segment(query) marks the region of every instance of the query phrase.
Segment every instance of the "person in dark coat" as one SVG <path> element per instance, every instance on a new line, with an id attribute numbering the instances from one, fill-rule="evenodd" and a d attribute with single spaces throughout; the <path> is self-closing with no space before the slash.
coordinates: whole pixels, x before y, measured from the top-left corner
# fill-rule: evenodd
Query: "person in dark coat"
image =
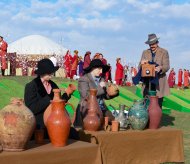
<path id="1" fill-rule="evenodd" d="M 37 65 L 37 69 L 35 70 L 35 74 L 37 74 L 37 77 L 30 82 L 26 84 L 24 93 L 24 97 L 25 105 L 32 111 L 35 116 L 36 120 L 36 128 L 39 129 L 45 129 L 45 137 L 48 138 L 47 131 L 43 121 L 43 116 L 44 112 L 46 109 L 50 104 L 50 100 L 52 100 L 54 95 L 53 93 L 53 89 L 57 89 L 58 87 L 54 82 L 50 80 L 53 76 L 53 75 L 59 68 L 59 66 L 54 66 L 53 62 L 49 59 L 43 59 L 39 61 Z M 67 95 L 67 93 L 65 93 L 60 97 L 67 102 L 70 99 L 71 95 Z M 74 130 L 71 130 L 71 134 L 72 132 Z M 73 138 L 75 137 L 70 137 Z"/>

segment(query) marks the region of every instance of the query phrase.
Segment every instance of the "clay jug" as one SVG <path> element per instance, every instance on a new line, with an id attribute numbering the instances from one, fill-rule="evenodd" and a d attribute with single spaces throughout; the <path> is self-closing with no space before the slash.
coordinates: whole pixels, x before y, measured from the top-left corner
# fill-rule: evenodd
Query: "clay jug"
<path id="1" fill-rule="evenodd" d="M 52 110 L 52 104 L 50 104 L 46 109 L 43 116 L 44 124 L 45 126 L 47 122 L 47 120 Z M 54 95 L 53 100 L 56 100 L 54 101 L 59 100 L 61 99 L 61 90 L 64 90 L 62 89 L 53 89 Z M 67 102 L 67 103 L 64 104 L 66 105 L 70 105 L 72 110 L 74 111 L 74 117 L 73 115 L 72 124 L 74 121 L 76 116 L 74 107 L 71 103 Z"/>
<path id="2" fill-rule="evenodd" d="M 8 151 L 20 151 L 24 150 L 27 144 L 31 137 L 33 132 L 36 125 L 36 121 L 34 116 L 32 112 L 25 106 L 22 99 L 18 98 L 12 98 L 10 104 L 6 106 L 1 110 L 0 111 L 0 137 L 3 150 Z"/>
<path id="3" fill-rule="evenodd" d="M 46 109 L 43 116 L 44 124 L 45 126 L 47 122 L 47 120 L 51 112 L 52 108 L 52 104 L 50 104 Z M 53 89 L 54 95 L 53 100 L 60 100 L 61 94 L 61 93 L 60 89 Z"/>
<path id="4" fill-rule="evenodd" d="M 58 92 L 57 88 L 54 92 L 57 95 L 53 96 L 56 97 L 55 99 L 51 101 L 52 108 L 49 116 L 46 123 L 47 129 L 50 139 L 51 143 L 56 147 L 62 147 L 66 145 L 69 136 L 71 123 L 70 119 L 65 109 L 65 101 L 58 97 L 58 93 L 61 92 L 59 89 L 59 92 Z"/>
<path id="5" fill-rule="evenodd" d="M 162 111 L 158 103 L 158 96 L 150 96 L 150 104 L 148 108 L 149 118 L 149 129 L 155 129 L 159 128 L 160 123 L 162 115 Z"/>
<path id="6" fill-rule="evenodd" d="M 97 90 L 95 89 L 90 89 L 90 94 L 87 101 L 87 108 L 88 112 L 84 119 L 83 120 L 83 129 L 85 130 L 94 131 L 98 131 L 100 129 L 101 125 L 100 116 L 99 118 L 98 110 L 101 110 L 97 108 L 99 108 L 99 104 L 98 104 L 96 96 L 97 92 Z"/>
<path id="7" fill-rule="evenodd" d="M 116 96 L 118 94 L 119 90 L 118 86 L 114 84 L 110 83 L 108 83 L 107 88 L 107 92 L 109 96 Z"/>
<path id="8" fill-rule="evenodd" d="M 87 104 L 89 107 L 89 109 L 95 108 L 98 116 L 100 120 L 100 129 L 103 129 L 104 123 L 104 118 L 101 108 L 99 106 L 96 95 L 97 95 L 97 89 L 91 89 L 89 90 L 90 94 L 89 99 L 87 101 L 88 103 Z"/>

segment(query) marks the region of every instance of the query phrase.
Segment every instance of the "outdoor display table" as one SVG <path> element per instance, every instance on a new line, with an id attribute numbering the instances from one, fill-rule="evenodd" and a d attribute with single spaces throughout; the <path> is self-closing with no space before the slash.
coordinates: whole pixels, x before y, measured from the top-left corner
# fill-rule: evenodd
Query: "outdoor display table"
<path id="1" fill-rule="evenodd" d="M 141 131 L 135 130 L 130 130 L 115 132 L 100 131 L 94 132 L 79 130 L 80 138 L 81 140 L 86 141 L 93 143 L 97 143 L 100 147 L 103 161 L 103 164 L 118 164 L 122 163 L 129 164 L 159 164 L 165 162 L 184 162 L 183 136 L 182 131 L 176 129 L 164 127 L 156 130 L 151 130 L 149 129 Z"/>
<path id="2" fill-rule="evenodd" d="M 51 145 L 51 143 L 49 143 L 42 145 L 37 145 L 32 142 L 29 143 L 29 147 L 27 150 L 19 152 L 0 152 L 0 164 L 65 164 L 101 164 L 101 154 L 98 145 L 80 141 L 73 140 L 69 140 L 68 146 L 56 148 Z"/>

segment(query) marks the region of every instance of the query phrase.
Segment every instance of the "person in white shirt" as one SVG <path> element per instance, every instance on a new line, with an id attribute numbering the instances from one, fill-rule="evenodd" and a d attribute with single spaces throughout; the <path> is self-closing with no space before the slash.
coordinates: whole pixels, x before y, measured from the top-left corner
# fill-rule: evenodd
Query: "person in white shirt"
<path id="1" fill-rule="evenodd" d="M 55 54 L 53 54 L 49 59 L 53 62 L 54 66 L 57 66 L 57 59 Z"/>

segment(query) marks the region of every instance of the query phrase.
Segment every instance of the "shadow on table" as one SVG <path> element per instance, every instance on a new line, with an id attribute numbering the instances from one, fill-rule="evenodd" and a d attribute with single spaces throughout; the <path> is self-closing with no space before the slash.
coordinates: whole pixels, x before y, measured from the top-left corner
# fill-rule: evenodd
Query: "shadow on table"
<path id="1" fill-rule="evenodd" d="M 161 122 L 161 126 L 173 126 L 174 125 L 175 117 L 172 116 L 164 113 L 163 112 Z"/>

